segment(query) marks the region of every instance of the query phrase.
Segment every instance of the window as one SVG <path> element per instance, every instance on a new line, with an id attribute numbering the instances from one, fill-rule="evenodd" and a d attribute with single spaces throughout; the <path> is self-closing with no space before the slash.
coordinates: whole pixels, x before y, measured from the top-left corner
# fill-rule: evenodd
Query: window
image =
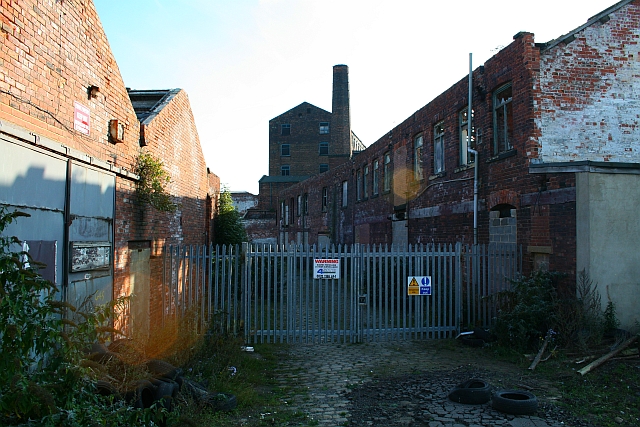
<path id="1" fill-rule="evenodd" d="M 283 224 L 284 226 L 288 226 L 289 224 L 289 206 L 283 201 L 281 204 L 281 211 L 283 218 Z"/>
<path id="2" fill-rule="evenodd" d="M 281 168 L 281 176 L 289 176 L 290 174 L 290 166 L 288 165 L 282 165 Z"/>
<path id="3" fill-rule="evenodd" d="M 282 144 L 281 147 L 281 156 L 290 156 L 290 145 L 288 144 Z"/>
<path id="4" fill-rule="evenodd" d="M 327 164 L 320 164 L 319 167 L 319 173 L 321 173 L 325 172 L 329 170 L 329 165 Z"/>
<path id="5" fill-rule="evenodd" d="M 290 135 L 291 125 L 289 124 L 281 124 L 281 134 L 282 136 L 286 136 Z"/>
<path id="6" fill-rule="evenodd" d="M 325 212 L 327 211 L 328 201 L 328 189 L 327 187 L 323 187 L 322 192 L 322 211 Z"/>
<path id="7" fill-rule="evenodd" d="M 319 155 L 328 155 L 329 153 L 329 143 L 327 142 L 320 142 L 319 145 Z"/>
<path id="8" fill-rule="evenodd" d="M 363 169 L 363 198 L 368 198 L 368 184 L 369 166 L 365 165 Z"/>
<path id="9" fill-rule="evenodd" d="M 423 179 L 422 157 L 423 139 L 422 133 L 421 135 L 416 136 L 414 142 L 414 178 L 417 182 Z"/>
<path id="10" fill-rule="evenodd" d="M 444 130 L 443 121 L 434 126 L 434 151 L 433 149 L 434 157 L 434 174 L 438 174 L 444 172 Z"/>
<path id="11" fill-rule="evenodd" d="M 471 145 L 469 145 L 468 122 L 468 108 L 464 108 L 459 114 L 460 155 L 460 165 L 462 166 L 470 164 L 475 161 L 475 156 L 471 153 L 469 153 L 468 148 L 474 148 L 475 144 L 475 138 L 473 125 L 472 123 L 471 140 Z M 472 110 L 472 119 L 474 114 Z"/>
<path id="12" fill-rule="evenodd" d="M 356 200 L 359 201 L 362 199 L 362 173 L 360 169 L 358 169 L 356 173 Z"/>
<path id="13" fill-rule="evenodd" d="M 495 91 L 493 100 L 494 110 L 493 118 L 494 122 L 494 155 L 512 149 L 511 141 L 513 121 L 512 112 L 512 87 L 510 83 Z"/>
<path id="14" fill-rule="evenodd" d="M 374 195 L 378 195 L 379 191 L 379 160 L 375 159 L 373 163 L 373 177 L 372 194 Z"/>
<path id="15" fill-rule="evenodd" d="M 342 207 L 346 207 L 348 203 L 348 196 L 347 192 L 348 188 L 348 183 L 347 181 L 343 181 L 342 184 Z"/>
<path id="16" fill-rule="evenodd" d="M 305 193 L 303 197 L 303 215 L 308 215 L 308 193 Z"/>
<path id="17" fill-rule="evenodd" d="M 329 134 L 329 122 L 320 122 L 319 125 L 319 133 L 322 134 Z"/>
<path id="18" fill-rule="evenodd" d="M 383 183 L 383 191 L 388 192 L 386 191 L 390 191 L 391 183 L 390 159 L 390 153 L 385 153 L 384 156 Z"/>
<path id="19" fill-rule="evenodd" d="M 299 195 L 297 197 L 297 216 L 300 216 L 302 213 L 302 197 L 303 196 Z"/>

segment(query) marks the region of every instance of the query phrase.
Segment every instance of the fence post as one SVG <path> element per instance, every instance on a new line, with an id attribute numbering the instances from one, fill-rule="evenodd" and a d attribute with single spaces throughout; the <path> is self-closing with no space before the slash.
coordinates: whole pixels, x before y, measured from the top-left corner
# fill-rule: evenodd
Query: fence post
<path id="1" fill-rule="evenodd" d="M 246 342 L 250 342 L 250 335 L 249 337 L 250 325 L 251 308 L 250 306 L 251 294 L 249 282 L 250 274 L 250 267 L 247 261 L 247 255 L 249 251 L 249 245 L 247 242 L 243 242 L 241 248 L 241 253 L 239 259 L 241 265 L 240 272 L 240 280 L 241 298 L 239 299 L 240 303 L 240 318 L 244 319 L 244 334 Z M 237 296 L 235 301 L 238 301 Z"/>
<path id="2" fill-rule="evenodd" d="M 456 302 L 455 306 L 456 314 L 456 320 L 455 325 L 457 332 L 461 331 L 461 317 L 463 300 L 462 293 L 462 269 L 461 264 L 462 250 L 462 246 L 461 242 L 457 242 L 455 248 L 456 259 L 455 260 L 455 269 L 456 271 L 455 276 Z"/>

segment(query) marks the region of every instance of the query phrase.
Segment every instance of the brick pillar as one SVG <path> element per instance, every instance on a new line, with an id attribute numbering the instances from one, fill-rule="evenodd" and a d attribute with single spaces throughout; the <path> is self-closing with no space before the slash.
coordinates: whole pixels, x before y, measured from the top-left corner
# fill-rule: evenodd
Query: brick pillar
<path id="1" fill-rule="evenodd" d="M 350 115 L 348 68 L 346 65 L 335 65 L 333 68 L 333 84 L 332 111 L 330 132 L 331 136 L 329 150 L 329 166 L 331 170 L 351 158 L 351 138 Z"/>

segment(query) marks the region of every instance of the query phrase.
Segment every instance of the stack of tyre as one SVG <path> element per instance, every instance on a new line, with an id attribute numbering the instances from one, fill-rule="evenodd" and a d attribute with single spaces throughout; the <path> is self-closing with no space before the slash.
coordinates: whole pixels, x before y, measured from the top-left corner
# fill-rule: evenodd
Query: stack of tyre
<path id="1" fill-rule="evenodd" d="M 538 402 L 536 396 L 527 391 L 519 390 L 497 390 L 492 395 L 492 388 L 485 380 L 474 378 L 457 385 L 451 390 L 448 396 L 453 402 L 475 405 L 480 405 L 491 401 L 491 406 L 495 409 L 501 412 L 514 415 L 529 415 L 535 413 L 538 407 Z"/>

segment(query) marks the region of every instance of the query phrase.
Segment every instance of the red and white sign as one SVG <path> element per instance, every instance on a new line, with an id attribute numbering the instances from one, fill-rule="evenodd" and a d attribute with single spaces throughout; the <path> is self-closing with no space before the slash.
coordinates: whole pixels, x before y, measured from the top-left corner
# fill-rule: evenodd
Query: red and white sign
<path id="1" fill-rule="evenodd" d="M 314 259 L 314 279 L 339 279 L 340 275 L 340 259 Z"/>
<path id="2" fill-rule="evenodd" d="M 90 109 L 76 101 L 74 101 L 74 129 L 86 135 L 90 135 Z"/>

